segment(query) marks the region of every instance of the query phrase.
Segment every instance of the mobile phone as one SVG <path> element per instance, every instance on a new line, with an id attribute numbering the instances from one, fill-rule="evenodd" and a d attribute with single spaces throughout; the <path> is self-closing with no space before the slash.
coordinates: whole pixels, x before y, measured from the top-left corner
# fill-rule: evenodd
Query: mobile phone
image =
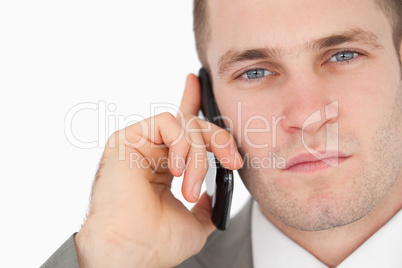
<path id="1" fill-rule="evenodd" d="M 229 226 L 231 203 L 232 201 L 234 181 L 233 176 L 233 171 L 225 169 L 219 162 L 215 156 L 216 169 L 215 188 L 212 196 L 209 197 L 212 198 L 212 211 L 211 220 L 218 229 L 224 230 Z M 199 77 L 201 88 L 201 111 L 206 119 L 224 129 L 225 129 L 225 124 L 219 112 L 214 96 L 210 77 L 207 71 L 202 67 L 199 72 Z"/>

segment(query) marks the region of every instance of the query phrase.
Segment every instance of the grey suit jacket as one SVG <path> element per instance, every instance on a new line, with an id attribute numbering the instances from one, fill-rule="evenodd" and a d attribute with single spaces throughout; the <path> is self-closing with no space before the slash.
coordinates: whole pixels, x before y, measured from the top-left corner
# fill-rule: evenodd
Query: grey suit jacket
<path id="1" fill-rule="evenodd" d="M 177 268 L 199 268 L 203 267 L 212 268 L 216 267 L 219 268 L 252 268 L 251 233 L 251 215 L 252 201 L 250 200 L 245 206 L 230 222 L 229 228 L 224 232 L 217 230 L 211 234 L 202 250 L 198 253 L 177 266 Z M 40 268 L 79 268 L 74 240 L 74 233 Z"/>

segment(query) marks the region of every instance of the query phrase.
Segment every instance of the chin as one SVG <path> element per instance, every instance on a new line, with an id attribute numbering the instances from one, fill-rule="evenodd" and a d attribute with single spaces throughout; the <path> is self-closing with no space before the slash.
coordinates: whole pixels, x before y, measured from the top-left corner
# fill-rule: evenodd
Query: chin
<path id="1" fill-rule="evenodd" d="M 388 190 L 386 184 L 379 188 L 378 183 L 368 183 L 374 182 L 373 177 L 366 174 L 360 173 L 348 177 L 331 184 L 327 181 L 319 179 L 323 183 L 318 183 L 317 181 L 295 185 L 280 183 L 284 178 L 279 179 L 274 179 L 276 172 L 263 172 L 257 169 L 242 169 L 239 172 L 246 186 L 255 200 L 258 202 L 263 212 L 270 220 L 274 219 L 292 228 L 304 231 L 317 231 L 326 230 L 346 225 L 354 222 L 362 218 L 375 207 Z"/>

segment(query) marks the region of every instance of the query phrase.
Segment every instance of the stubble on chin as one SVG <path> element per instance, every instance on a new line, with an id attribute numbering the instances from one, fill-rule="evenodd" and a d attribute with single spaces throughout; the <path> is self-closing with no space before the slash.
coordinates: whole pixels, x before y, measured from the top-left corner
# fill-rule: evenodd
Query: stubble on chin
<path id="1" fill-rule="evenodd" d="M 353 174 L 343 174 L 350 177 L 343 189 L 326 189 L 310 191 L 300 194 L 275 183 L 271 173 L 254 168 L 242 168 L 239 172 L 243 181 L 253 197 L 259 204 L 264 213 L 268 213 L 279 221 L 295 229 L 306 231 L 315 231 L 324 230 L 348 224 L 360 219 L 372 210 L 384 197 L 397 179 L 402 180 L 402 125 L 402 86 L 390 109 L 384 115 L 371 141 L 366 154 L 359 164 Z M 360 143 L 357 138 L 349 138 L 350 142 Z M 345 137 L 344 142 L 348 142 Z M 241 152 L 243 156 L 246 152 Z"/>

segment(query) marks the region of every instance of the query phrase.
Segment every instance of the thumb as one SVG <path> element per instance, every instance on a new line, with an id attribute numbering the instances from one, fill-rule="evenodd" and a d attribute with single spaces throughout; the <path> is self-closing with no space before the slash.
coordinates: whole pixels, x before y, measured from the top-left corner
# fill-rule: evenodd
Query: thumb
<path id="1" fill-rule="evenodd" d="M 207 194 L 205 191 L 204 193 L 196 204 L 191 210 L 192 214 L 196 217 L 203 227 L 205 232 L 206 236 L 209 236 L 216 228 L 212 222 L 211 220 L 212 208 L 211 199 Z"/>
<path id="2" fill-rule="evenodd" d="M 197 76 L 193 74 L 190 74 L 187 76 L 185 88 L 180 106 L 180 110 L 176 116 L 177 119 L 185 118 L 185 116 L 192 115 L 197 116 L 201 105 L 201 98 L 200 85 L 199 80 Z"/>

